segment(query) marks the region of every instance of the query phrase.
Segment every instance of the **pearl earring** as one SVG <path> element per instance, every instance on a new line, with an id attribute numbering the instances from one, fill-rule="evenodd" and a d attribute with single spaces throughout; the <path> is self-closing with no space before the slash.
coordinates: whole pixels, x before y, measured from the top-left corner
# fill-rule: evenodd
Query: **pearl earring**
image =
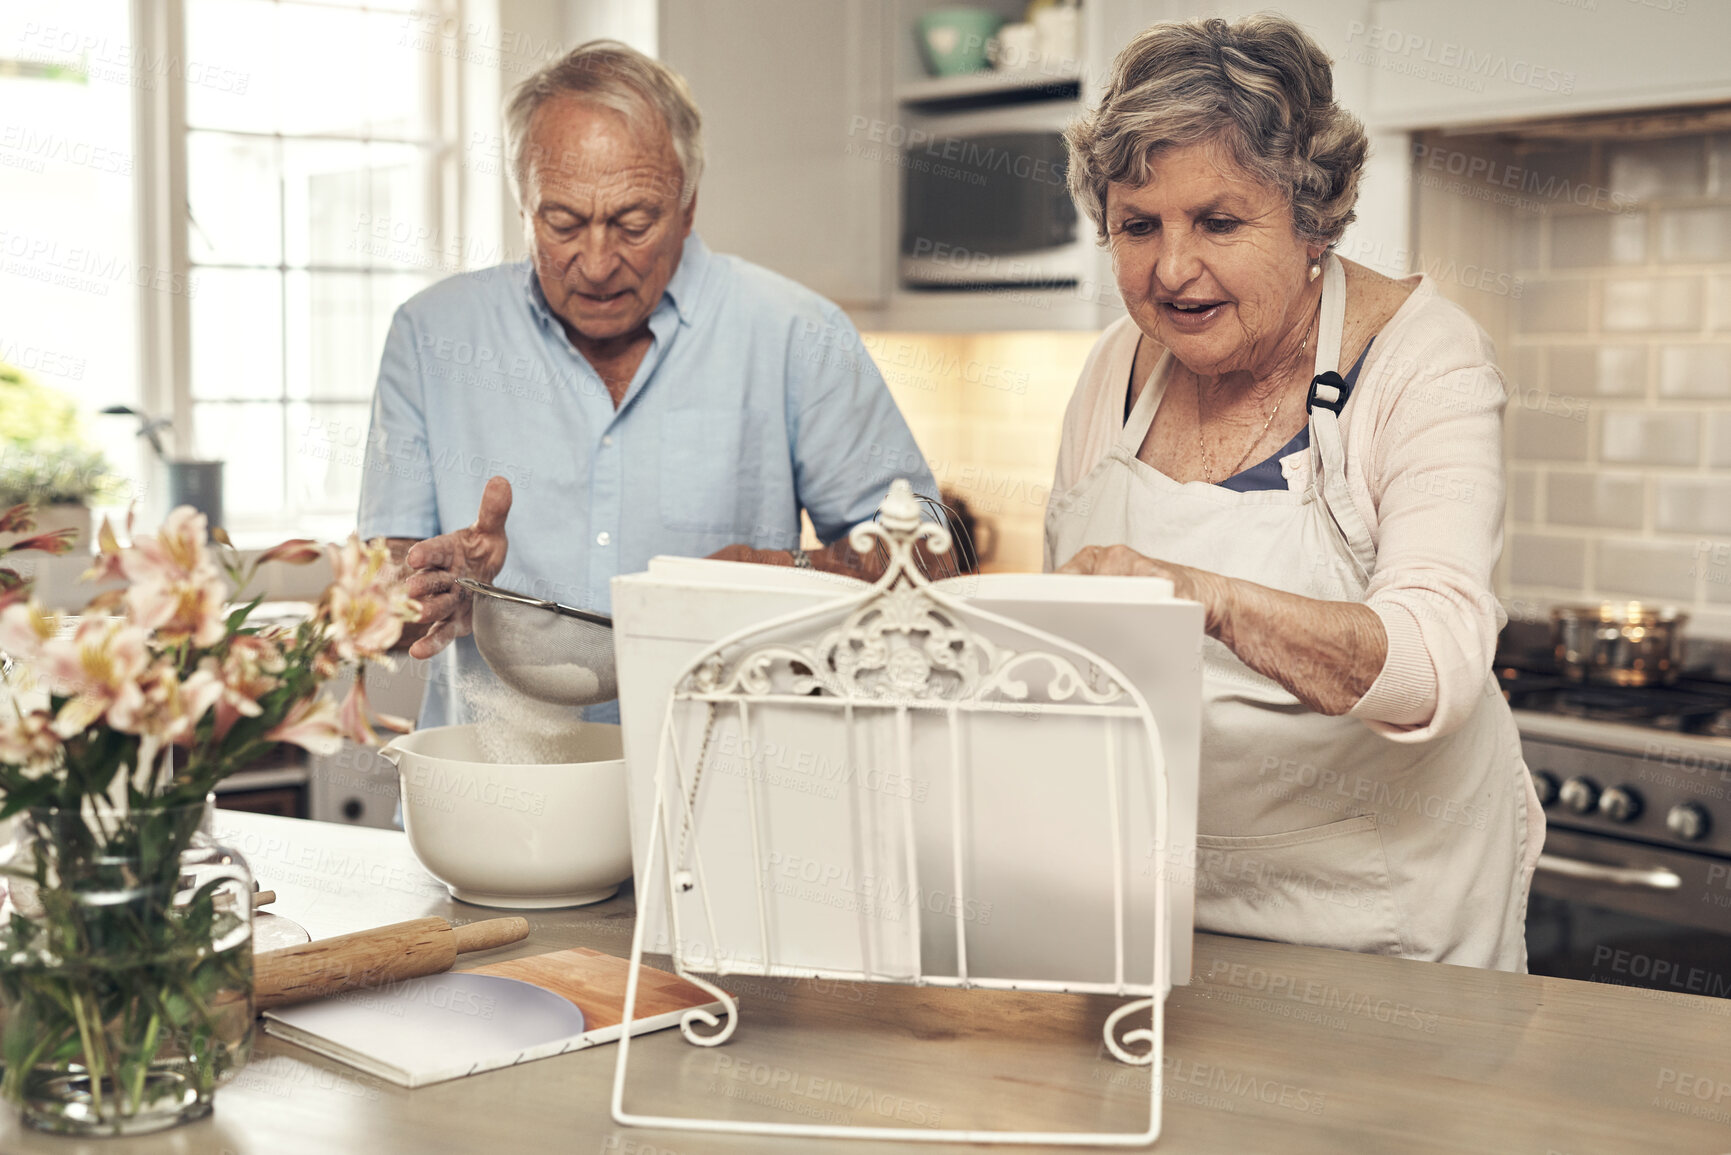
<path id="1" fill-rule="evenodd" d="M 1308 269 L 1308 280 L 1313 283 L 1321 273 L 1322 269 L 1319 260 L 1313 260 Z"/>

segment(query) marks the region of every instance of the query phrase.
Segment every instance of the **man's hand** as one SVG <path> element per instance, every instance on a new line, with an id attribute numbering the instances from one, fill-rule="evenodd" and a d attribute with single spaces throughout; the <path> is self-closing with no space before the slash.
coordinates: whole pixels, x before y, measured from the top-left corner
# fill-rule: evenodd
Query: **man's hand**
<path id="1" fill-rule="evenodd" d="M 855 552 L 845 537 L 827 547 L 810 551 L 808 555 L 812 569 L 822 572 L 849 576 L 869 582 L 879 580 L 886 567 L 885 553 L 881 545 L 875 552 L 862 555 Z M 794 565 L 791 551 L 758 550 L 737 542 L 709 555 L 710 559 L 788 567 Z M 916 547 L 915 561 L 926 575 L 933 580 L 954 576 L 959 572 L 956 549 L 945 555 L 933 555 L 922 542 Z"/>
<path id="2" fill-rule="evenodd" d="M 736 543 L 723 548 L 710 555 L 708 559 L 736 562 L 783 566 L 788 567 L 794 565 L 791 551 L 776 551 L 758 550 L 742 543 Z"/>
<path id="3" fill-rule="evenodd" d="M 456 638 L 471 633 L 471 598 L 455 584 L 461 576 L 490 583 L 503 568 L 508 548 L 505 525 L 512 501 L 512 490 L 506 478 L 495 476 L 486 484 L 475 524 L 464 529 L 422 540 L 409 549 L 404 561 L 414 571 L 407 584 L 408 593 L 423 607 L 418 621 L 429 626 L 410 648 L 411 657 L 426 659 L 438 653 Z"/>

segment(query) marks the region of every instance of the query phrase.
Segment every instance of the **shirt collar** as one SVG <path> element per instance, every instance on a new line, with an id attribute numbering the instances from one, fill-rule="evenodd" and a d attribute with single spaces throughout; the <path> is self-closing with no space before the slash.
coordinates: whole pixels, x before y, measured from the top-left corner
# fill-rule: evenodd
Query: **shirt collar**
<path id="1" fill-rule="evenodd" d="M 663 294 L 662 304 L 671 304 L 684 324 L 690 324 L 695 314 L 702 286 L 711 257 L 710 251 L 694 230 L 685 240 L 680 261 Z M 533 258 L 523 262 L 525 291 L 532 315 L 541 323 L 562 331 L 562 326 L 548 304 L 534 271 Z"/>
<path id="2" fill-rule="evenodd" d="M 710 252 L 696 232 L 692 231 L 685 239 L 681 259 L 663 295 L 670 298 L 684 323 L 690 324 L 695 316 L 701 286 L 704 281 L 710 259 Z"/>

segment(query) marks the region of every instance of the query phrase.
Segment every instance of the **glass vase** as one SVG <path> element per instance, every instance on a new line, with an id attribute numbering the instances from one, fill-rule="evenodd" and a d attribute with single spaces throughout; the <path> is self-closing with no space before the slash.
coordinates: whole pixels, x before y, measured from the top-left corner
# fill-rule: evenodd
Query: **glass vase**
<path id="1" fill-rule="evenodd" d="M 216 1089 L 246 1063 L 253 1040 L 251 872 L 242 857 L 209 837 L 209 800 L 198 804 L 130 811 L 24 810 L 7 870 L 11 892 L 0 923 L 0 999 L 6 1011 L 0 1042 L 5 1071 L 0 1090 L 21 1109 L 25 1124 L 45 1131 L 86 1135 L 140 1134 L 209 1115 Z"/>

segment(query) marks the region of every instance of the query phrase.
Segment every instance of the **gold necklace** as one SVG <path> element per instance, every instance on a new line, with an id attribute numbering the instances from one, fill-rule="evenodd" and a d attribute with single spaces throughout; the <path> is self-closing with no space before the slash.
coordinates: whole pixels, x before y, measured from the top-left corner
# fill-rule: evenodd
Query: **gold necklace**
<path id="1" fill-rule="evenodd" d="M 1205 482 L 1215 484 L 1213 460 L 1202 434 L 1203 420 L 1200 379 L 1198 379 L 1195 394 L 1198 444 L 1202 460 Z M 1217 480 L 1224 480 L 1236 475 L 1240 471 L 1252 452 L 1261 444 L 1278 412 L 1284 397 L 1277 397 L 1274 407 L 1269 413 L 1261 430 L 1232 468 Z M 1308 326 L 1298 354 L 1302 358 L 1308 347 Z"/>
<path id="2" fill-rule="evenodd" d="M 1251 452 L 1261 443 L 1279 410 L 1283 397 L 1277 399 L 1261 430 L 1232 468 L 1218 480 L 1223 480 L 1236 475 L 1249 457 Z M 1203 458 L 1204 480 L 1211 484 L 1215 484 L 1213 459 L 1202 436 L 1201 390 L 1199 386 L 1196 395 L 1198 430 L 1198 444 Z"/>

